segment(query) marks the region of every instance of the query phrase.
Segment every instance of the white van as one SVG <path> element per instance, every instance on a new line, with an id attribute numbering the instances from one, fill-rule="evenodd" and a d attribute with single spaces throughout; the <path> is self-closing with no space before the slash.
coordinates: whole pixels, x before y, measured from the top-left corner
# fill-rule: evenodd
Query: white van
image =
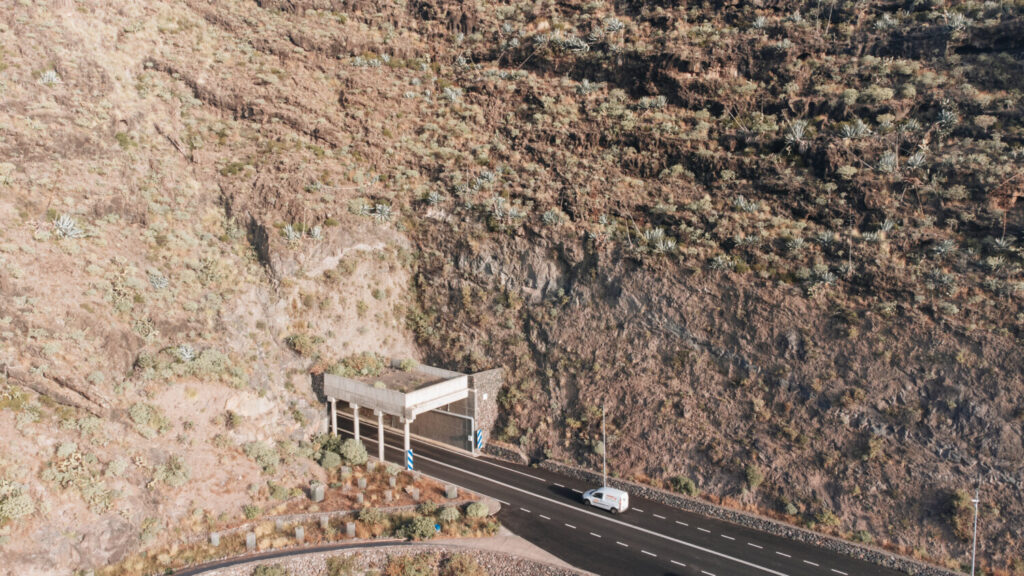
<path id="1" fill-rule="evenodd" d="M 608 510 L 613 514 L 626 511 L 629 506 L 629 496 L 627 492 L 615 488 L 607 487 L 589 490 L 582 494 L 582 498 L 585 505 L 590 505 Z"/>

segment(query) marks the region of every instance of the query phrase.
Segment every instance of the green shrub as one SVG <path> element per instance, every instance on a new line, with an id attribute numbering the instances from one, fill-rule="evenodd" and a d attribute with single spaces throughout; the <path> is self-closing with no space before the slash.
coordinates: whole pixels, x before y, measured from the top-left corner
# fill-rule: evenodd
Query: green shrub
<path id="1" fill-rule="evenodd" d="M 326 576 L 354 576 L 358 567 L 358 560 L 356 554 L 329 558 L 326 560 Z"/>
<path id="2" fill-rule="evenodd" d="M 418 508 L 418 513 L 429 516 L 434 514 L 438 508 L 437 504 L 432 501 L 429 500 L 422 502 Z"/>
<path id="3" fill-rule="evenodd" d="M 354 466 L 359 466 L 365 464 L 368 459 L 367 450 L 360 440 L 348 439 L 341 445 L 340 452 L 340 456 L 345 463 Z"/>
<path id="4" fill-rule="evenodd" d="M 422 516 L 414 516 L 406 522 L 399 532 L 400 536 L 413 540 L 424 540 L 432 538 L 436 532 L 435 523 L 430 517 Z"/>
<path id="5" fill-rule="evenodd" d="M 261 565 L 254 568 L 251 574 L 253 576 L 291 576 L 290 571 L 278 564 L 272 564 L 268 565 Z"/>
<path id="6" fill-rule="evenodd" d="M 342 459 L 340 455 L 331 451 L 326 451 L 321 454 L 320 465 L 327 470 L 333 470 L 342 464 Z"/>
<path id="7" fill-rule="evenodd" d="M 155 468 L 153 482 L 162 482 L 167 485 L 173 487 L 179 487 L 185 484 L 189 480 L 191 472 L 187 464 L 181 456 L 177 455 L 171 455 L 168 459 L 166 463 Z"/>
<path id="8" fill-rule="evenodd" d="M 818 523 L 825 526 L 834 527 L 839 525 L 840 521 L 838 517 L 834 513 L 834 512 L 828 509 L 823 509 L 816 514 L 815 518 Z"/>
<path id="9" fill-rule="evenodd" d="M 465 554 L 454 554 L 444 562 L 440 572 L 440 576 L 487 576 L 487 573 L 472 556 Z"/>
<path id="10" fill-rule="evenodd" d="M 385 521 L 385 516 L 384 512 L 377 508 L 372 507 L 368 507 L 361 510 L 359 514 L 359 520 L 369 526 L 376 526 L 381 524 Z"/>
<path id="11" fill-rule="evenodd" d="M 139 402 L 132 405 L 129 410 L 129 416 L 134 424 L 139 434 L 146 438 L 151 439 L 167 431 L 170 427 L 170 423 L 158 408 L 144 403 Z"/>
<path id="12" fill-rule="evenodd" d="M 489 509 L 486 505 L 479 502 L 473 502 L 468 505 L 466 509 L 466 514 L 467 518 L 477 519 L 484 518 L 489 515 Z"/>
<path id="13" fill-rule="evenodd" d="M 449 524 L 457 521 L 461 518 L 461 514 L 457 508 L 453 506 L 446 506 L 438 514 L 439 521 L 445 524 Z"/>
<path id="14" fill-rule="evenodd" d="M 0 479 L 0 526 L 11 520 L 15 520 L 24 516 L 31 514 L 35 511 L 35 504 L 31 496 L 26 493 L 24 485 L 2 479 Z"/>
<path id="15" fill-rule="evenodd" d="M 691 496 L 697 496 L 699 492 L 694 482 L 689 477 L 681 476 L 675 476 L 670 479 L 670 484 L 673 491 L 685 494 Z"/>
<path id="16" fill-rule="evenodd" d="M 275 448 L 264 443 L 260 442 L 250 442 L 243 445 L 243 450 L 247 456 L 255 461 L 263 470 L 266 474 L 273 474 L 276 470 L 276 468 L 280 461 L 279 456 Z"/>
<path id="17" fill-rule="evenodd" d="M 763 474 L 757 465 L 751 464 L 746 466 L 745 471 L 745 476 L 746 482 L 750 490 L 755 490 L 760 486 L 764 479 Z"/>
<path id="18" fill-rule="evenodd" d="M 319 337 L 314 337 L 307 334 L 293 334 L 285 337 L 285 342 L 288 347 L 301 356 L 308 358 L 314 358 L 318 356 L 319 345 L 323 343 L 323 339 Z"/>
<path id="19" fill-rule="evenodd" d="M 385 372 L 389 364 L 388 360 L 384 357 L 371 352 L 357 353 L 344 358 L 330 368 L 328 371 L 337 375 L 351 378 L 363 376 L 367 376 L 374 377 L 379 376 Z"/>
<path id="20" fill-rule="evenodd" d="M 435 573 L 435 558 L 432 553 L 426 552 L 422 554 L 393 556 L 389 557 L 383 572 L 384 576 L 433 576 Z"/>
<path id="21" fill-rule="evenodd" d="M 243 513 L 246 519 L 253 519 L 259 516 L 261 512 L 261 508 L 253 504 L 247 504 L 243 506 Z"/>

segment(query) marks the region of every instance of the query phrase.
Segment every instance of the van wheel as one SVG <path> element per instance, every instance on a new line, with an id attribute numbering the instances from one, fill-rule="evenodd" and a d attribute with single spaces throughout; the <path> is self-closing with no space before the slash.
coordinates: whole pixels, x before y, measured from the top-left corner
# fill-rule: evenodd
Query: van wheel
<path id="1" fill-rule="evenodd" d="M 592 505 L 592 502 L 588 499 L 584 498 L 583 500 L 583 504 L 588 507 Z"/>
<path id="2" fill-rule="evenodd" d="M 611 508 L 610 511 L 613 515 L 618 513 L 620 511 L 616 508 Z"/>

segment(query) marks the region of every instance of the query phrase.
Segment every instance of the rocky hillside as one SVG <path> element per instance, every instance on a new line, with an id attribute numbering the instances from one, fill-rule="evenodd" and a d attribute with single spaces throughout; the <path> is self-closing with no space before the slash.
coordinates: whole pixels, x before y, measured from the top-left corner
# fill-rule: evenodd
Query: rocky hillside
<path id="1" fill-rule="evenodd" d="M 597 464 L 600 405 L 608 408 L 613 471 L 956 567 L 967 559 L 970 510 L 964 491 L 982 479 L 982 555 L 993 568 L 1024 573 L 1022 400 L 1022 213 L 1015 201 L 1024 189 L 1020 60 L 1024 20 L 1015 2 L 795 2 L 485 2 L 333 0 L 169 0 L 142 3 L 58 0 L 18 4 L 0 14 L 0 360 L 2 364 L 0 522 L 7 570 L 44 574 L 107 563 L 150 543 L 163 527 L 242 510 L 240 505 L 266 497 L 266 481 L 301 483 L 317 472 L 302 451 L 320 416 L 306 376 L 353 352 L 415 353 L 432 362 L 470 371 L 503 364 L 510 375 L 498 435 L 535 456 Z M 268 470 L 244 455 L 257 442 L 275 447 L 281 465 Z"/>

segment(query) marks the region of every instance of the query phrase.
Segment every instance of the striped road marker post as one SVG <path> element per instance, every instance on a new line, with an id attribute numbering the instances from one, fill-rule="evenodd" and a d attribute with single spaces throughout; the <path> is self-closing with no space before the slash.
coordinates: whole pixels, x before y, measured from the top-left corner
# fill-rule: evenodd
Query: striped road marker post
<path id="1" fill-rule="evenodd" d="M 406 458 L 407 470 L 414 470 L 414 463 L 413 450 L 409 449 L 407 452 Z"/>
<path id="2" fill-rule="evenodd" d="M 482 449 L 483 445 L 483 429 L 476 429 L 476 445 L 477 449 Z"/>

